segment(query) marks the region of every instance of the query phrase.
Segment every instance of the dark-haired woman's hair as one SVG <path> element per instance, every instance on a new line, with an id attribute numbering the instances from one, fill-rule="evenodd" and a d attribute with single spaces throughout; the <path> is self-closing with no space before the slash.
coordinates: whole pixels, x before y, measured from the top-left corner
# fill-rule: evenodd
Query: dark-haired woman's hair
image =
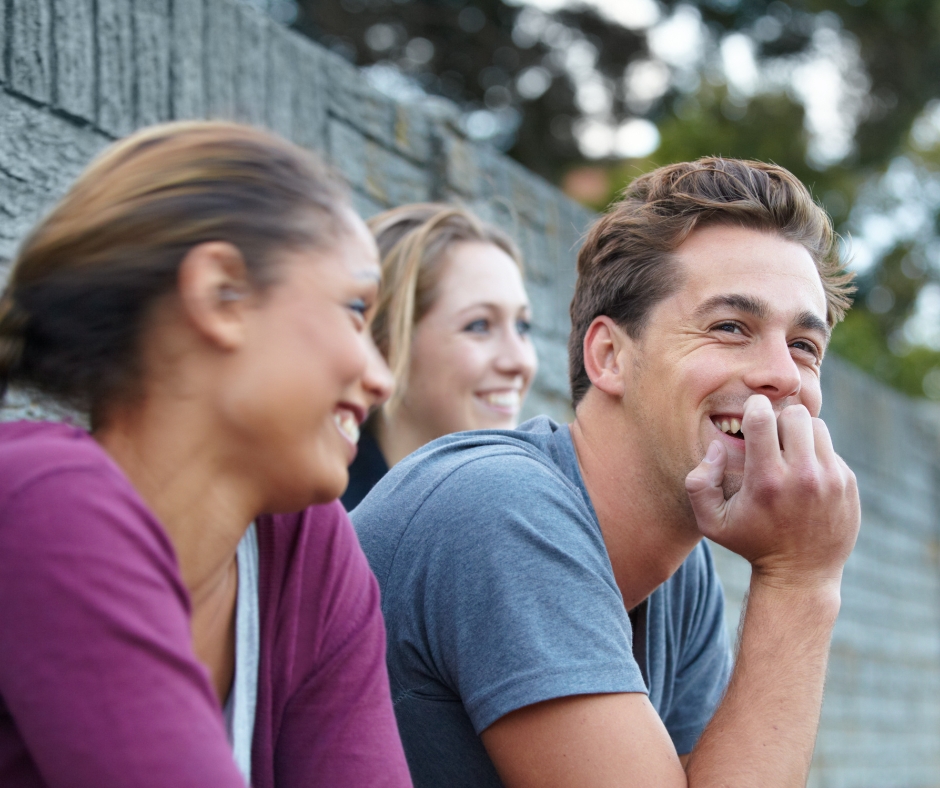
<path id="1" fill-rule="evenodd" d="M 254 128 L 226 122 L 182 122 L 147 128 L 107 148 L 85 171 L 61 201 L 24 241 L 0 301 L 0 398 L 10 385 L 41 392 L 90 415 L 93 426 L 113 399 L 130 391 L 139 380 L 140 339 L 148 311 L 157 299 L 175 289 L 179 265 L 189 249 L 202 242 L 225 241 L 237 247 L 255 284 L 262 289 L 276 274 L 274 263 L 277 250 L 329 244 L 346 227 L 349 202 L 344 186 L 317 158 L 283 139 Z"/>

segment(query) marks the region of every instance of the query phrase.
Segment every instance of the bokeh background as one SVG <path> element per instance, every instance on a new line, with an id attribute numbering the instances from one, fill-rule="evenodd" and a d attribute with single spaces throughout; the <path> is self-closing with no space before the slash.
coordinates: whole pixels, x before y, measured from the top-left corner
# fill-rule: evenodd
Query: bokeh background
<path id="1" fill-rule="evenodd" d="M 361 67 L 374 86 L 398 100 L 432 106 L 438 96 L 457 104 L 468 137 L 492 144 L 588 206 L 599 210 L 635 175 L 665 163 L 714 154 L 774 161 L 797 173 L 832 214 L 860 280 L 858 304 L 834 336 L 833 351 L 907 395 L 940 400 L 940 5 L 932 0 L 450 0 L 245 0 Z"/>

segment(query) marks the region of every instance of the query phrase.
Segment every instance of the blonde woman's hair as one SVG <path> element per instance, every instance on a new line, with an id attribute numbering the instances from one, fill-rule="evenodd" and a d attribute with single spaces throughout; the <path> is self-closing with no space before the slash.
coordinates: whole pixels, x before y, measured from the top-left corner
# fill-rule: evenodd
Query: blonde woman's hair
<path id="1" fill-rule="evenodd" d="M 189 249 L 203 242 L 226 241 L 239 248 L 253 282 L 262 289 L 277 277 L 276 252 L 286 248 L 327 245 L 348 229 L 350 209 L 344 185 L 315 157 L 283 139 L 254 128 L 226 122 L 181 122 L 150 127 L 110 146 L 92 162 L 50 214 L 26 238 L 14 262 L 8 284 L 0 297 L 0 399 L 9 384 L 43 392 L 90 415 L 92 427 L 112 400 L 129 392 L 140 380 L 140 341 L 148 311 L 158 298 L 175 290 L 179 265 Z"/>
<path id="2" fill-rule="evenodd" d="M 439 203 L 420 203 L 397 207 L 374 217 L 367 222 L 376 240 L 382 262 L 382 284 L 378 306 L 372 326 L 372 332 L 377 346 L 387 361 L 395 380 L 395 393 L 385 406 L 385 412 L 389 414 L 399 405 L 407 386 L 414 326 L 430 311 L 438 295 L 438 287 L 449 249 L 459 242 L 480 242 L 492 244 L 505 252 L 522 271 L 522 258 L 518 248 L 511 238 L 501 230 L 484 222 L 463 206 Z"/>

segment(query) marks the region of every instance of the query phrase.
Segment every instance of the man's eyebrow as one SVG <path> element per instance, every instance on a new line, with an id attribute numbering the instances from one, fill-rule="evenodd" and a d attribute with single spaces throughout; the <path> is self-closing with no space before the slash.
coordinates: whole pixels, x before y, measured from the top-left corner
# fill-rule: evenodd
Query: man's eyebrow
<path id="1" fill-rule="evenodd" d="M 796 322 L 796 327 L 801 329 L 815 331 L 822 333 L 825 336 L 827 344 L 831 336 L 831 328 L 827 322 L 811 311 L 807 310 L 800 314 Z"/>
<path id="2" fill-rule="evenodd" d="M 760 319 L 765 318 L 770 312 L 770 306 L 765 300 L 744 294 L 724 294 L 711 297 L 701 304 L 695 311 L 695 317 L 704 317 L 713 312 L 725 308 L 729 308 L 752 315 Z M 831 329 L 825 320 L 809 310 L 799 314 L 795 322 L 796 328 L 818 332 L 825 336 L 827 344 L 831 336 Z"/>
<path id="3" fill-rule="evenodd" d="M 770 312 L 769 306 L 765 300 L 742 294 L 724 294 L 711 297 L 700 305 L 695 311 L 695 317 L 703 317 L 717 310 L 729 308 L 752 315 L 758 318 L 765 318 Z"/>

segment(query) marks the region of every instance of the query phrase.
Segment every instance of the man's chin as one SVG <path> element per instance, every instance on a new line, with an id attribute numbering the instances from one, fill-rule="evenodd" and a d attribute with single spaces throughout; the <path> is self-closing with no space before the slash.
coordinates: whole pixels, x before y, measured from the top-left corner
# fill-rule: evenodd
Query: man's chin
<path id="1" fill-rule="evenodd" d="M 743 482 L 743 474 L 737 473 L 732 473 L 726 471 L 723 478 L 722 485 L 725 500 L 729 499 L 740 490 Z"/>

